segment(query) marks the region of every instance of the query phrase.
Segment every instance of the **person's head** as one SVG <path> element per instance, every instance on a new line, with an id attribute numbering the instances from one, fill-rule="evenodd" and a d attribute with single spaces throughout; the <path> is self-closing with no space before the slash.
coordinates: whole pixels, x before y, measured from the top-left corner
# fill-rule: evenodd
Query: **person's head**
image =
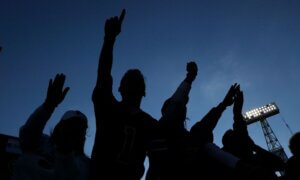
<path id="1" fill-rule="evenodd" d="M 187 109 L 185 104 L 179 107 L 177 105 L 176 110 L 176 119 L 171 123 L 176 123 L 178 126 L 178 124 L 184 127 L 186 118 Z M 167 111 L 169 107 L 172 102 L 172 99 L 170 98 L 168 99 L 164 102 L 162 109 L 161 107 L 161 112 L 163 117 L 166 116 Z"/>
<path id="2" fill-rule="evenodd" d="M 225 148 L 231 148 L 233 144 L 233 142 L 232 144 L 233 138 L 234 134 L 233 136 L 233 131 L 234 130 L 230 129 L 228 130 L 227 130 L 224 134 L 222 138 L 222 143 Z"/>
<path id="3" fill-rule="evenodd" d="M 300 156 L 300 132 L 298 132 L 294 134 L 290 139 L 289 143 L 289 147 L 293 155 Z"/>
<path id="4" fill-rule="evenodd" d="M 127 100 L 141 100 L 144 95 L 145 97 L 145 83 L 144 78 L 140 70 L 136 69 L 129 69 L 124 75 L 121 80 L 120 86 L 119 87 L 119 91 L 122 97 L 122 99 L 126 101 Z"/>
<path id="5" fill-rule="evenodd" d="M 60 121 L 55 127 L 52 133 L 51 137 L 51 141 L 57 146 L 63 146 L 63 148 L 71 149 L 72 150 L 79 153 L 84 153 L 84 145 L 86 137 L 86 131 L 88 127 L 87 117 L 82 113 L 79 111 L 75 111 L 72 110 L 65 112 Z M 67 146 L 69 147 L 64 147 Z"/>

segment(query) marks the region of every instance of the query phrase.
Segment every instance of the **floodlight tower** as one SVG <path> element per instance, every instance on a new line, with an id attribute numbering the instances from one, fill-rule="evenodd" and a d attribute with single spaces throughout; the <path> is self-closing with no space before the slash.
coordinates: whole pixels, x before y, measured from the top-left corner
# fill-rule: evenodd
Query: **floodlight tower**
<path id="1" fill-rule="evenodd" d="M 258 108 L 253 109 L 247 112 L 243 115 L 247 125 L 260 121 L 264 135 L 267 145 L 269 151 L 278 156 L 285 162 L 289 159 L 288 158 L 283 148 L 277 138 L 275 134 L 267 121 L 267 118 L 273 116 L 277 114 L 279 114 L 279 109 L 277 105 L 273 102 L 273 103 L 268 104 Z"/>

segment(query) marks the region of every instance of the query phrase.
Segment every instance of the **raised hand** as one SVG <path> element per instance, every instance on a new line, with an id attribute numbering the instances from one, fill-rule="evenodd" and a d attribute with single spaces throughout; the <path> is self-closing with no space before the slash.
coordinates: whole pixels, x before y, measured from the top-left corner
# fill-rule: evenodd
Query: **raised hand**
<path id="1" fill-rule="evenodd" d="M 50 79 L 48 87 L 47 96 L 45 102 L 45 104 L 52 108 L 54 108 L 61 103 L 64 99 L 66 95 L 70 88 L 69 87 L 63 88 L 65 80 L 65 75 L 63 74 L 57 74 L 54 80 Z"/>
<path id="2" fill-rule="evenodd" d="M 243 105 L 244 99 L 243 92 L 241 91 L 240 90 L 239 86 L 236 92 L 236 95 L 233 108 L 233 113 L 236 115 L 240 115 L 242 112 Z"/>
<path id="3" fill-rule="evenodd" d="M 106 20 L 105 27 L 105 36 L 109 38 L 116 38 L 119 34 L 121 31 L 122 22 L 123 22 L 126 12 L 125 9 L 123 9 L 121 14 L 120 17 L 114 16 L 116 17 L 109 18 L 111 19 Z"/>
<path id="4" fill-rule="evenodd" d="M 238 86 L 236 82 L 235 84 L 231 86 L 224 99 L 222 103 L 226 106 L 231 106 L 233 103 L 235 99 L 236 93 L 239 88 L 239 84 Z"/>
<path id="5" fill-rule="evenodd" d="M 192 61 L 192 62 L 187 63 L 186 69 L 187 71 L 186 80 L 191 83 L 192 82 L 194 81 L 197 75 L 198 70 L 197 65 L 196 63 Z"/>

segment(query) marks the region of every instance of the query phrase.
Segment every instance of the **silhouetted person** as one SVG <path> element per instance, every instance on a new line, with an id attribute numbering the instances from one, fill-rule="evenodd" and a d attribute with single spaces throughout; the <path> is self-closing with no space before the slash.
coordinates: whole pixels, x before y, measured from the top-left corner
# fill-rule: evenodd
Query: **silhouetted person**
<path id="1" fill-rule="evenodd" d="M 236 96 L 233 108 L 234 120 L 233 126 L 233 130 L 226 131 L 224 135 L 222 140 L 223 146 L 223 150 L 231 153 L 244 161 L 250 165 L 249 170 L 253 169 L 253 176 L 246 174 L 242 174 L 241 172 L 237 172 L 236 176 L 234 175 L 237 179 L 242 177 L 250 179 L 254 179 L 258 177 L 270 179 L 276 179 L 275 171 L 283 170 L 284 162 L 280 158 L 273 154 L 267 151 L 255 144 L 248 134 L 247 126 L 242 114 L 242 109 L 244 100 L 242 90 L 241 92 L 239 86 L 237 91 Z"/>
<path id="2" fill-rule="evenodd" d="M 215 165 L 219 165 L 215 162 L 223 163 L 233 168 L 237 165 L 239 159 L 223 151 L 218 147 L 212 143 L 212 131 L 216 121 L 218 121 L 212 118 L 220 118 L 222 112 L 224 111 L 222 107 L 226 106 L 227 103 L 232 104 L 235 93 L 236 85 L 232 86 L 224 101 L 215 115 L 212 110 L 202 124 L 198 124 L 192 133 L 190 133 L 184 128 L 184 124 L 186 117 L 186 105 L 188 98 L 189 89 L 183 90 L 185 80 L 179 87 L 172 97 L 165 102 L 162 111 L 162 117 L 159 122 L 165 141 L 160 141 L 166 144 L 166 146 L 158 146 L 158 150 L 156 152 L 157 158 L 151 158 L 157 160 L 156 164 L 160 164 L 155 167 L 150 166 L 148 175 L 150 173 L 155 174 L 159 177 L 154 178 L 150 176 L 146 177 L 150 179 L 197 179 L 205 177 L 211 178 L 218 177 L 213 174 L 208 172 L 217 172 Z M 197 145 L 191 140 L 197 139 Z M 206 163 L 202 161 L 206 159 Z M 200 132 L 198 131 L 205 131 L 206 132 Z M 176 102 L 175 99 L 179 99 Z M 160 147 L 162 149 L 158 151 Z"/>
<path id="3" fill-rule="evenodd" d="M 233 108 L 234 121 L 233 126 L 233 130 L 229 130 L 224 134 L 222 142 L 223 142 L 224 148 L 226 150 L 241 158 L 253 157 L 252 156 L 252 152 L 250 138 L 248 134 L 247 127 L 246 123 L 242 115 L 243 99 L 243 94 L 244 93 L 239 90 L 237 93 Z M 237 139 L 228 139 L 232 137 Z"/>
<path id="4" fill-rule="evenodd" d="M 290 139 L 289 144 L 290 151 L 292 152 L 293 156 L 288 159 L 285 170 L 285 179 L 290 180 L 299 180 L 300 178 L 300 132 L 296 132 Z"/>
<path id="5" fill-rule="evenodd" d="M 119 89 L 122 99 L 120 102 L 115 99 L 112 92 L 113 82 L 111 72 L 113 60 L 113 49 L 116 38 L 121 31 L 121 27 L 125 14 L 125 10 L 123 10 L 121 16 L 108 19 L 105 24 L 105 33 L 103 45 L 99 60 L 98 74 L 96 86 L 93 92 L 92 100 L 93 100 L 96 119 L 96 134 L 94 146 L 92 154 L 92 169 L 93 179 L 115 179 L 134 180 L 139 179 L 143 176 L 144 170 L 144 162 L 149 145 L 158 122 L 140 109 L 141 100 L 145 95 L 145 84 L 143 75 L 139 70 L 135 69 L 128 70 L 123 77 L 120 84 Z"/>
<path id="6" fill-rule="evenodd" d="M 217 124 L 222 114 L 226 109 L 229 106 L 233 104 L 238 85 L 235 84 L 231 86 L 223 100 L 219 105 L 213 108 L 199 121 L 194 125 L 192 127 L 190 131 L 191 139 L 191 145 L 194 150 L 191 160 L 190 170 L 189 174 L 191 179 L 197 179 L 205 177 L 209 177 L 213 179 L 220 178 L 220 171 L 226 167 L 231 169 L 235 168 L 239 159 L 235 157 L 230 154 L 223 151 L 217 146 L 213 142 L 213 131 Z"/>
<path id="7" fill-rule="evenodd" d="M 84 153 L 84 147 L 86 132 L 88 126 L 86 116 L 79 111 L 70 110 L 65 113 L 55 127 L 50 136 L 43 134 L 44 127 L 50 118 L 55 109 L 64 99 L 69 89 L 69 88 L 63 88 L 65 80 L 65 75 L 61 74 L 57 74 L 54 80 L 50 80 L 47 93 L 47 96 L 44 103 L 36 109 L 26 122 L 20 129 L 19 137 L 23 154 L 16 163 L 13 180 L 18 180 L 85 180 L 89 179 L 90 160 L 86 156 Z"/>
<path id="8" fill-rule="evenodd" d="M 234 101 L 235 94 L 239 85 L 235 84 L 231 86 L 223 100 L 219 105 L 213 108 L 199 121 L 194 125 L 192 127 L 190 131 L 193 137 L 196 137 L 197 139 L 196 141 L 204 143 L 209 143 L 207 142 L 213 143 L 213 131 L 217 124 L 222 114 L 226 109 L 228 107 L 232 105 Z"/>
<path id="9" fill-rule="evenodd" d="M 186 106 L 188 102 L 189 97 L 188 97 L 191 87 L 192 83 L 195 79 L 197 74 L 198 69 L 196 63 L 192 62 L 189 62 L 186 67 L 187 73 L 186 77 L 179 86 L 175 92 L 170 98 L 165 101 L 161 110 L 162 116 L 159 122 L 160 133 L 159 137 L 156 142 L 152 144 L 151 148 L 150 157 L 150 164 L 149 169 L 147 173 L 147 180 L 152 180 L 157 179 L 161 180 L 168 179 L 180 179 L 184 178 L 185 167 L 184 156 L 185 156 L 186 144 L 188 142 L 188 138 L 189 132 L 185 129 L 186 111 L 187 111 Z"/>

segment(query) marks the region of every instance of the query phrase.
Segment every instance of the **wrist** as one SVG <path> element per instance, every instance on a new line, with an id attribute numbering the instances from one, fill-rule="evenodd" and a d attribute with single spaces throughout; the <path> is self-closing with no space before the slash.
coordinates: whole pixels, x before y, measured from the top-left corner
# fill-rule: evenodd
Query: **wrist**
<path id="1" fill-rule="evenodd" d="M 106 41 L 114 43 L 116 39 L 116 36 L 109 35 L 105 35 L 104 37 L 104 41 Z"/>
<path id="2" fill-rule="evenodd" d="M 220 108 L 224 110 L 228 107 L 227 106 L 224 102 L 222 102 L 217 106 Z"/>
<path id="3" fill-rule="evenodd" d="M 241 112 L 237 113 L 234 113 L 234 119 L 243 120 L 244 118 L 242 114 L 241 113 Z"/>
<path id="4" fill-rule="evenodd" d="M 43 105 L 46 109 L 54 111 L 53 110 L 55 109 L 56 105 L 54 105 L 54 104 L 49 102 L 49 101 L 46 100 L 43 104 Z"/>
<path id="5" fill-rule="evenodd" d="M 185 80 L 183 81 L 190 83 L 190 84 L 195 80 L 196 76 L 188 73 L 186 76 Z"/>
<path id="6" fill-rule="evenodd" d="M 193 79 L 187 76 L 184 80 L 186 83 L 192 84 L 193 80 Z"/>

